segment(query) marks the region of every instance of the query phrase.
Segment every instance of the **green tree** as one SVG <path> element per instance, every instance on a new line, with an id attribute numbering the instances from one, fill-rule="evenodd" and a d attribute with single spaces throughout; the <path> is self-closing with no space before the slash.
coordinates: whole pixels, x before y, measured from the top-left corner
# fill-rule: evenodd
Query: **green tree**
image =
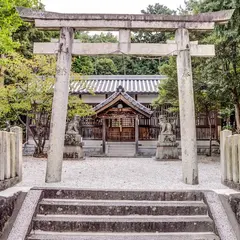
<path id="1" fill-rule="evenodd" d="M 145 31 L 141 31 L 133 35 L 133 42 L 142 43 L 140 42 L 147 43 L 165 43 L 172 35 L 172 34 L 164 32 L 153 32 Z M 141 10 L 141 13 L 144 14 L 153 14 L 160 15 L 158 14 L 165 15 L 175 15 L 176 13 L 176 11 L 170 9 L 164 5 L 162 5 L 158 3 L 157 3 L 153 5 L 149 5 L 146 10 Z"/>
<path id="2" fill-rule="evenodd" d="M 123 54 L 122 56 L 94 57 L 88 57 L 87 65 L 89 65 L 89 69 L 87 66 L 86 68 L 90 70 L 93 63 L 94 69 L 93 74 L 107 74 L 107 72 L 111 74 L 116 74 L 139 75 L 151 75 L 158 74 L 159 63 L 160 63 L 159 59 L 154 59 L 143 57 L 128 56 Z M 132 34 L 132 43 L 141 43 L 143 42 L 148 43 L 165 43 L 167 39 L 172 38 L 173 34 L 162 32 L 158 32 L 140 31 L 140 32 Z M 106 34 L 101 33 L 101 34 L 90 35 L 88 32 L 76 32 L 76 38 L 83 42 L 98 43 L 102 42 L 106 42 L 117 43 L 117 37 L 109 32 Z M 156 4 L 154 5 L 149 5 L 146 10 L 140 11 L 144 14 L 164 14 L 169 15 L 176 14 L 176 11 L 170 9 L 163 5 Z M 99 59 L 108 59 L 113 61 L 118 71 L 105 71 L 101 68 L 100 72 L 98 63 L 104 61 Z M 76 59 L 77 63 L 73 63 L 74 66 L 73 71 L 81 73 L 82 72 L 78 69 L 82 69 L 81 65 L 83 64 L 85 69 L 86 61 L 77 61 L 80 59 Z M 109 63 L 112 61 L 106 61 Z"/>
<path id="3" fill-rule="evenodd" d="M 240 27 L 239 29 L 240 11 L 239 9 L 240 5 L 239 1 L 218 0 L 214 1 L 207 0 L 201 1 L 192 0 L 187 2 L 188 8 L 197 13 L 208 12 L 230 9 L 236 9 L 233 17 L 231 21 L 227 24 L 223 26 L 218 26 L 214 32 L 208 35 L 202 40 L 206 43 L 210 43 L 215 44 L 216 48 L 216 57 L 208 60 L 204 63 L 200 63 L 201 73 L 202 71 L 202 78 L 206 79 L 209 82 L 213 82 L 215 86 L 215 90 L 221 93 L 219 100 L 221 102 L 222 108 L 227 107 L 234 105 L 235 111 L 235 115 L 237 130 L 237 132 L 240 132 L 240 85 L 239 81 L 240 65 L 240 54 L 239 50 L 240 44 Z"/>
<path id="4" fill-rule="evenodd" d="M 95 69 L 94 68 L 94 63 L 91 57 L 85 56 L 80 56 L 73 59 L 72 67 L 72 71 L 76 73 L 78 73 L 82 75 L 91 75 L 93 74 Z"/>
<path id="5" fill-rule="evenodd" d="M 49 130 L 52 106 L 53 92 L 54 78 L 56 66 L 56 61 L 54 57 L 50 56 L 36 56 L 31 59 L 26 59 L 18 54 L 14 54 L 9 57 L 8 66 L 8 74 L 9 84 L 4 86 L 0 87 L 0 117 L 2 125 L 7 120 L 14 122 L 20 123 L 27 128 L 27 129 L 31 134 L 36 145 L 35 156 L 42 156 L 45 144 L 48 137 L 48 132 Z M 73 115 L 86 116 L 93 113 L 93 112 L 90 106 L 86 104 L 77 96 L 73 95 L 69 97 L 68 110 L 68 116 L 72 117 Z M 28 116 L 31 120 L 31 124 L 27 125 L 22 116 Z"/>
<path id="6" fill-rule="evenodd" d="M 19 27 L 23 25 L 23 22 L 19 16 L 16 10 L 16 6 L 20 6 L 36 8 L 40 4 L 38 0 L 0 0 L 0 40 L 1 38 L 0 45 L 0 85 L 4 84 L 3 83 L 3 76 L 5 69 L 4 67 L 5 55 L 13 51 L 20 46 L 19 42 L 14 40 L 12 36 L 19 28 Z"/>
<path id="7" fill-rule="evenodd" d="M 117 69 L 114 63 L 111 59 L 105 58 L 99 58 L 101 59 L 97 59 L 96 64 L 96 74 L 99 75 L 113 75 L 117 73 Z"/>
<path id="8" fill-rule="evenodd" d="M 5 54 L 11 52 L 17 47 L 20 46 L 18 42 L 13 41 L 12 36 L 13 33 L 17 31 L 17 30 L 23 23 L 16 10 L 16 6 L 33 7 L 38 7 L 40 1 L 36 0 L 10 0 L 8 1 L 4 0 L 0 0 L 0 30 L 1 28 L 0 35 L 0 54 Z"/>
<path id="9" fill-rule="evenodd" d="M 170 57 L 168 62 L 165 63 L 161 66 L 159 68 L 160 73 L 167 76 L 166 79 L 162 80 L 159 86 L 159 91 L 158 98 L 152 103 L 156 106 L 162 105 L 167 103 L 172 107 L 168 110 L 170 111 L 174 111 L 178 112 L 179 110 L 178 88 L 177 75 L 176 57 Z"/>

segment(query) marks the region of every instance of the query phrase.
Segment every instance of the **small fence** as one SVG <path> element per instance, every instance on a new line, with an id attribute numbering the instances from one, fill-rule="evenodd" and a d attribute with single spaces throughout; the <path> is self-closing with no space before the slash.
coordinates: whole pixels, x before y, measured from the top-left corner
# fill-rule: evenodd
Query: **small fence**
<path id="1" fill-rule="evenodd" d="M 2 190 L 11 186 L 22 180 L 22 129 L 19 127 L 13 127 L 10 132 L 2 131 L 0 131 L 0 190 Z"/>
<path id="2" fill-rule="evenodd" d="M 223 183 L 232 188 L 235 188 L 240 189 L 240 134 L 238 134 L 232 135 L 232 132 L 228 130 L 225 130 L 221 132 L 220 136 L 220 140 L 221 162 L 221 175 L 222 183 Z"/>

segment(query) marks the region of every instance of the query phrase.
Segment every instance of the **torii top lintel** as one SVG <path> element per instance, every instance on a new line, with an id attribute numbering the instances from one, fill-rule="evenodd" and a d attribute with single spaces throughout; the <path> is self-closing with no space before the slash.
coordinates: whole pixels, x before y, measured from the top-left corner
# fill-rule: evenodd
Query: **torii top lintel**
<path id="1" fill-rule="evenodd" d="M 76 29 L 89 30 L 111 30 L 128 29 L 133 31 L 142 30 L 147 30 L 151 31 L 158 30 L 164 31 L 175 30 L 179 28 L 185 28 L 191 30 L 209 31 L 214 29 L 215 24 L 225 24 L 230 20 L 235 10 L 227 10 L 209 13 L 205 13 L 194 15 L 181 16 L 175 15 L 161 15 L 139 14 L 71 14 L 42 11 L 38 11 L 27 8 L 17 7 L 17 10 L 23 20 L 33 22 L 35 23 L 35 27 L 48 30 L 60 29 L 62 27 L 71 27 Z"/>

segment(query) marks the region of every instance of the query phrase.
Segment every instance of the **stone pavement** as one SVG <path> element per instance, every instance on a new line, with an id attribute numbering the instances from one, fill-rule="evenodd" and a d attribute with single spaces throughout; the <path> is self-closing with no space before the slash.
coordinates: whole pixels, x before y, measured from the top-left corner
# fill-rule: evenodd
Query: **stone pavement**
<path id="1" fill-rule="evenodd" d="M 164 162 L 156 161 L 150 158 L 88 158 L 82 161 L 64 161 L 63 168 L 63 175 L 61 183 L 45 183 L 46 159 L 37 159 L 29 157 L 24 158 L 23 171 L 23 181 L 15 187 L 26 188 L 43 186 L 52 187 L 66 187 L 92 189 L 126 189 L 130 190 L 134 189 L 139 190 L 176 190 L 185 189 L 216 190 L 221 193 L 229 191 L 227 187 L 221 184 L 220 167 L 219 159 L 216 157 L 211 158 L 199 157 L 199 168 L 200 184 L 195 186 L 187 185 L 182 182 L 182 165 L 181 161 L 174 161 Z"/>

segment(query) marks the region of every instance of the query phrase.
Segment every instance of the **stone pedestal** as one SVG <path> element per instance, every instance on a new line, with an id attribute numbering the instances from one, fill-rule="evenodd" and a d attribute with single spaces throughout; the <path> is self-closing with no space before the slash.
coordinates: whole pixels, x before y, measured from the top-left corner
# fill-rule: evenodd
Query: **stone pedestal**
<path id="1" fill-rule="evenodd" d="M 67 160 L 83 160 L 84 158 L 83 145 L 84 145 L 82 141 L 81 135 L 77 134 L 66 134 L 65 137 L 64 149 L 63 154 L 63 159 Z"/>
<path id="2" fill-rule="evenodd" d="M 172 134 L 160 134 L 158 140 L 156 154 L 156 160 L 166 160 L 179 159 L 177 146 L 178 148 L 178 144 L 176 141 L 176 136 Z"/>

